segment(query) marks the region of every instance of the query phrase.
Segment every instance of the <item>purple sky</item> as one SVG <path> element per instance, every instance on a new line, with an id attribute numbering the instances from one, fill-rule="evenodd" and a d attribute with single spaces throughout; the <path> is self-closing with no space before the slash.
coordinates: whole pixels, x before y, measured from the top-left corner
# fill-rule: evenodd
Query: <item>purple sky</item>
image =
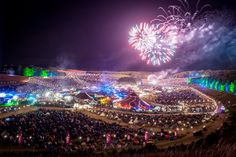
<path id="1" fill-rule="evenodd" d="M 155 67 L 148 65 L 141 61 L 138 55 L 128 44 L 128 32 L 131 27 L 141 22 L 149 22 L 157 15 L 159 6 L 166 6 L 176 1 L 174 0 L 89 0 L 85 1 L 71 0 L 23 0 L 19 1 L 15 0 L 10 2 L 6 0 L 3 10 L 4 17 L 3 22 L 3 41 L 1 55 L 1 62 L 5 64 L 19 64 L 28 65 L 51 66 L 60 66 L 68 68 L 73 68 L 89 70 L 147 70 L 156 71 L 167 68 L 176 68 L 175 64 L 171 63 L 160 67 Z M 228 0 L 229 4 L 233 4 L 233 0 Z M 202 65 L 202 68 L 208 68 L 208 65 Z M 218 5 L 220 6 L 223 0 L 219 0 Z M 190 69 L 195 67 L 193 65 Z"/>

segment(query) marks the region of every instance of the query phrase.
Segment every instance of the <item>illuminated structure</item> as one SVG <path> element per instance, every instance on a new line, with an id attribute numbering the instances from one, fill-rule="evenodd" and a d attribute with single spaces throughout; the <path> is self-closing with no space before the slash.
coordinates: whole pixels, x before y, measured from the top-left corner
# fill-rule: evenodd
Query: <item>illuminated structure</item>
<path id="1" fill-rule="evenodd" d="M 115 103 L 114 106 L 116 108 L 118 108 L 130 110 L 141 111 L 145 111 L 153 109 L 153 106 L 150 105 L 146 102 L 140 99 L 135 93 L 132 93 L 130 94 L 124 99 Z"/>
<path id="2" fill-rule="evenodd" d="M 187 80 L 188 84 L 195 84 L 205 88 L 213 89 L 219 91 L 223 92 L 232 93 L 236 94 L 236 81 L 230 81 L 224 82 L 216 79 L 208 78 L 190 78 Z"/>

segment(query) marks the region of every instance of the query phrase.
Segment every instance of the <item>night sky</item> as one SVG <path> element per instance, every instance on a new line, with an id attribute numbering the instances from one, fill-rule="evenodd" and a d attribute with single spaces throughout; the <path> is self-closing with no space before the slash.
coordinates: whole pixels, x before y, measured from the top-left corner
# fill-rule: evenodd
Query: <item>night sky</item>
<path id="1" fill-rule="evenodd" d="M 169 68 L 177 68 L 175 64 L 171 63 L 159 67 L 155 67 L 148 65 L 141 61 L 137 53 L 128 44 L 128 32 L 131 27 L 141 22 L 148 22 L 154 18 L 158 13 L 158 7 L 173 4 L 176 0 L 86 0 L 82 1 L 76 0 L 6 0 L 1 6 L 1 20 L 2 22 L 0 36 L 1 34 L 1 49 L 0 60 L 1 64 L 28 65 L 34 65 L 46 67 L 54 67 L 73 68 L 87 70 L 140 70 L 157 71 Z M 216 60 L 206 60 L 183 67 L 184 70 L 205 69 L 213 69 L 236 68 L 235 66 L 227 65 L 228 61 L 223 59 L 218 65 Z M 212 4 L 215 8 L 222 9 L 226 8 L 232 10 L 236 9 L 235 0 L 212 0 Z"/>

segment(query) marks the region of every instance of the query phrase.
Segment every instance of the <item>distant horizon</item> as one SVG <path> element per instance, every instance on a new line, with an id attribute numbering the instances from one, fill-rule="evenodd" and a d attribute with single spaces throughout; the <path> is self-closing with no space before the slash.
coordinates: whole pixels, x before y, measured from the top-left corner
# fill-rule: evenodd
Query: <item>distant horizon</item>
<path id="1" fill-rule="evenodd" d="M 159 69 L 158 71 L 150 70 L 101 70 L 91 69 L 75 68 L 69 68 L 71 67 L 65 68 L 61 67 L 51 66 L 45 67 L 47 66 L 33 65 L 18 65 L 8 64 L 10 65 L 5 64 L 4 65 L 0 65 L 0 67 L 7 66 L 13 66 L 20 67 L 18 66 L 29 67 L 34 67 L 46 69 L 64 70 L 72 70 L 89 71 L 97 71 L 101 72 L 99 71 L 110 72 L 159 72 L 171 70 L 175 70 L 177 71 L 176 73 L 192 71 L 236 71 L 236 69 L 207 69 L 200 69 L 196 70 L 192 69 L 194 70 L 188 69 L 189 70 L 177 69 L 161 69 L 163 70 Z"/>
<path id="2" fill-rule="evenodd" d="M 149 65 L 141 59 L 139 52 L 131 47 L 128 41 L 129 35 L 129 30 L 134 26 L 142 22 L 149 22 L 155 18 L 160 12 L 157 7 L 167 8 L 171 4 L 180 4 L 176 1 L 170 0 L 128 0 L 124 1 L 116 0 L 112 1 L 106 0 L 94 1 L 90 0 L 84 1 L 79 1 L 73 0 L 69 1 L 63 0 L 54 1 L 42 0 L 24 0 L 13 3 L 9 1 L 3 3 L 3 21 L 2 38 L 0 38 L 3 42 L 0 46 L 0 64 L 13 64 L 38 65 L 44 67 L 59 67 L 75 69 L 97 70 L 126 71 L 159 71 L 178 68 L 184 71 L 188 70 L 213 69 L 236 69 L 234 39 L 231 34 L 235 35 L 236 31 L 235 22 L 227 27 L 226 32 L 222 32 L 218 35 L 223 38 L 218 40 L 227 42 L 219 44 L 212 42 L 208 43 L 204 41 L 200 46 L 188 47 L 189 44 L 178 49 L 170 62 L 154 66 L 150 63 Z M 236 4 L 234 0 L 211 0 L 209 3 L 215 9 L 228 12 L 223 19 L 230 19 L 234 21 Z M 210 49 L 218 44 L 212 52 L 208 53 L 197 50 L 200 47 Z M 218 34 L 217 29 L 222 30 L 217 27 L 212 34 Z M 200 40 L 195 40 L 190 42 L 193 44 Z M 207 1 L 201 0 L 204 5 Z M 192 6 L 194 2 L 189 0 Z M 220 21 L 221 24 L 228 22 Z M 227 32 L 228 29 L 233 32 Z M 221 34 L 229 34 L 225 36 Z"/>

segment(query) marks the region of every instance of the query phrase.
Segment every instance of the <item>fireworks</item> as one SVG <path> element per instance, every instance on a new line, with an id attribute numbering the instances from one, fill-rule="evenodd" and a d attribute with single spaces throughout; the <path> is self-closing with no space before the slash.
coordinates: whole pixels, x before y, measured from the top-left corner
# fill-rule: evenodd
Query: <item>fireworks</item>
<path id="1" fill-rule="evenodd" d="M 154 25 L 150 25 L 146 23 L 142 23 L 139 25 L 137 25 L 130 30 L 129 35 L 130 36 L 129 41 L 130 45 L 136 49 L 142 52 L 146 51 L 147 49 L 151 49 L 156 42 L 156 33 Z"/>
<path id="2" fill-rule="evenodd" d="M 176 46 L 175 45 L 176 41 L 175 36 L 176 32 L 174 27 L 170 27 L 168 28 L 162 25 L 150 25 L 146 23 L 142 23 L 139 25 L 137 25 L 130 30 L 129 35 L 129 44 L 133 47 L 140 52 L 140 57 L 141 55 L 142 60 L 146 60 L 147 64 L 151 63 L 154 65 L 159 65 L 163 63 L 169 62 L 174 54 Z"/>
<path id="3" fill-rule="evenodd" d="M 166 25 L 174 25 L 178 27 L 180 29 L 190 29 L 195 23 L 195 22 L 206 18 L 209 13 L 212 13 L 207 9 L 212 7 L 210 6 L 212 5 L 208 4 L 200 5 L 200 0 L 198 0 L 195 6 L 191 7 L 191 6 L 188 1 L 189 0 L 176 0 L 181 4 L 179 5 L 172 5 L 165 9 L 163 7 L 159 7 L 159 10 L 161 10 L 162 14 L 159 15 L 153 20 L 150 22 L 155 22 Z"/>
<path id="4" fill-rule="evenodd" d="M 210 32 L 209 25 L 206 25 L 205 22 L 210 12 L 207 9 L 211 7 L 209 4 L 201 5 L 200 0 L 197 1 L 196 6 L 192 7 L 187 0 L 177 0 L 181 5 L 173 5 L 169 6 L 166 10 L 162 7 L 158 8 L 162 11 L 162 14 L 159 14 L 150 24 L 146 23 L 142 23 L 131 28 L 129 35 L 129 44 L 140 53 L 140 56 L 142 60 L 146 61 L 147 64 L 158 65 L 165 63 L 170 62 L 175 55 L 178 48 L 184 44 L 195 38 L 203 38 L 203 36 Z"/>

